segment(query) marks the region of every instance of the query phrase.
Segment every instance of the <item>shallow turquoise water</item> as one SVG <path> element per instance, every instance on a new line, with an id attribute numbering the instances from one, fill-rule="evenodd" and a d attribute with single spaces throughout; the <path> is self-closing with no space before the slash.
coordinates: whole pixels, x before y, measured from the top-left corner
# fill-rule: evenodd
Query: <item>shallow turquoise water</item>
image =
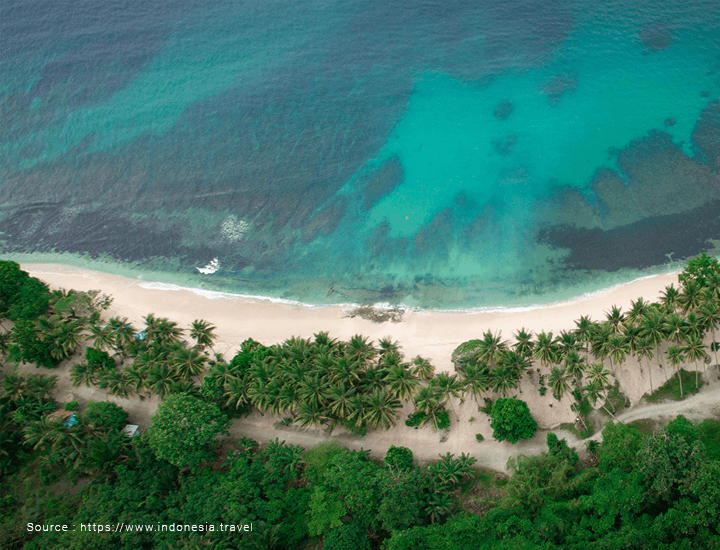
<path id="1" fill-rule="evenodd" d="M 168 1 L 155 4 L 78 2 L 69 7 L 43 1 L 32 4 L 11 0 L 0 7 L 0 116 L 0 222 L 5 254 L 70 252 L 58 258 L 81 264 L 100 257 L 108 269 L 158 273 L 182 283 L 316 302 L 386 302 L 441 308 L 523 305 L 553 301 L 674 267 L 674 262 L 713 247 L 720 234 L 716 203 L 720 198 L 720 7 L 714 2 L 565 2 L 531 1 L 385 3 L 374 1 L 226 3 Z M 206 276 L 196 270 L 218 257 L 221 270 Z"/>

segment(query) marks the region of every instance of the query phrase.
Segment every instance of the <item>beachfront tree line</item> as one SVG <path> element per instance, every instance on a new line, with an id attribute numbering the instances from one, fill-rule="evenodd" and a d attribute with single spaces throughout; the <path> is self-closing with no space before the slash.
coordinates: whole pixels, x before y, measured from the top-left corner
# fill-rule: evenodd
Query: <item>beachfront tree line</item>
<path id="1" fill-rule="evenodd" d="M 552 332 L 541 332 L 536 336 L 523 328 L 513 335 L 514 343 L 503 341 L 501 335 L 488 331 L 479 339 L 464 343 L 453 353 L 453 361 L 465 380 L 472 380 L 473 397 L 490 389 L 505 396 L 509 391 L 517 389 L 523 376 L 531 371 L 534 360 L 550 370 L 546 382 L 557 401 L 575 388 L 576 396 L 585 397 L 594 405 L 606 397 L 617 367 L 630 356 L 636 357 L 640 365 L 640 373 L 646 380 L 651 394 L 658 383 L 653 380 L 649 361 L 654 359 L 658 368 L 662 370 L 666 384 L 672 374 L 676 374 L 682 397 L 681 365 L 690 362 L 694 365 L 696 389 L 698 385 L 701 367 L 706 370 L 710 351 L 714 353 L 716 365 L 718 346 L 714 336 L 720 322 L 720 267 L 717 261 L 704 254 L 690 262 L 679 276 L 680 287 L 667 286 L 658 302 L 649 303 L 642 298 L 632 301 L 628 312 L 614 305 L 607 311 L 605 320 L 593 321 L 586 315 L 575 321 L 576 328 L 554 336 Z M 708 332 L 713 338 L 709 348 L 704 342 Z M 544 391 L 545 374 L 540 379 L 540 392 Z M 644 361 L 648 368 L 642 368 Z"/>
<path id="2" fill-rule="evenodd" d="M 101 314 L 112 300 L 95 292 L 49 291 L 44 284 L 22 272 L 14 262 L 3 262 L 0 274 L 0 309 L 14 325 L 0 337 L 0 352 L 6 352 L 10 361 L 32 362 L 51 368 L 81 351 L 84 341 L 93 344 L 85 349 L 85 361 L 70 367 L 73 385 L 96 385 L 119 397 L 185 393 L 219 405 L 227 415 L 238 417 L 254 407 L 263 414 L 283 415 L 287 423 L 333 429 L 339 425 L 359 435 L 369 429 L 393 427 L 397 422 L 404 402 L 413 402 L 415 410 L 406 423 L 415 426 L 430 424 L 435 430 L 448 427 L 453 401 L 514 393 L 524 375 L 538 376 L 539 392 L 545 392 L 545 381 L 556 400 L 572 391 L 578 403 L 587 400 L 593 405 L 606 400 L 615 370 L 630 355 L 637 357 L 651 394 L 658 383 L 642 365 L 654 360 L 668 381 L 670 368 L 674 369 L 683 392 L 680 366 L 689 361 L 695 365 L 697 387 L 708 348 L 704 342 L 706 333 L 712 333 L 712 348 L 716 355 L 715 331 L 720 323 L 720 268 L 717 261 L 705 255 L 691 260 L 679 277 L 680 289 L 670 284 L 656 304 L 636 299 L 626 313 L 612 305 L 603 321 L 594 321 L 585 315 L 575 322 L 577 328 L 555 335 L 547 331 L 535 335 L 523 328 L 514 334 L 512 345 L 491 331 L 458 347 L 453 356 L 456 373 L 436 373 L 429 361 L 419 356 L 406 362 L 398 343 L 386 337 L 375 344 L 359 334 L 344 343 L 322 332 L 309 339 L 293 337 L 278 345 L 265 346 L 249 338 L 229 363 L 213 351 L 215 327 L 205 320 L 196 320 L 189 329 L 192 344 L 183 339 L 184 330 L 169 319 L 147 315 L 140 330 L 120 316 L 104 321 Z M 538 362 L 549 371 L 545 375 L 531 368 Z M 609 401 L 602 406 L 612 416 L 613 404 Z"/>

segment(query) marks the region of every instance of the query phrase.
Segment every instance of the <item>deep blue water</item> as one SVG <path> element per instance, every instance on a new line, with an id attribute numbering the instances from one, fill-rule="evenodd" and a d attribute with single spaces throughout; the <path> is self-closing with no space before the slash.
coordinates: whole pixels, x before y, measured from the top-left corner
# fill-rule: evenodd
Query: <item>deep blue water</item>
<path id="1" fill-rule="evenodd" d="M 720 4 L 710 1 L 557 2 L 553 1 L 319 1 L 173 2 L 5 0 L 0 6 L 0 225 L 5 254 L 32 252 L 75 263 L 102 262 L 108 270 L 160 271 L 182 283 L 292 298 L 314 303 L 385 301 L 443 308 L 530 304 L 562 298 L 672 267 L 672 262 L 715 248 L 720 232 Z M 197 272 L 215 257 L 221 269 L 209 276 Z"/>

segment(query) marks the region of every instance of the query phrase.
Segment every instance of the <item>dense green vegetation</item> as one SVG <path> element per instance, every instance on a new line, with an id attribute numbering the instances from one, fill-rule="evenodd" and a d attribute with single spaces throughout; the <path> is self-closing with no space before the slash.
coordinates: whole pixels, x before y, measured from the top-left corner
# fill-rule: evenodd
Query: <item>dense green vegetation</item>
<path id="1" fill-rule="evenodd" d="M 343 343 L 322 333 L 266 347 L 249 338 L 229 363 L 213 352 L 214 327 L 204 319 L 193 322 L 187 343 L 176 323 L 150 314 L 140 331 L 123 318 L 101 318 L 111 301 L 95 292 L 51 291 L 10 262 L 0 262 L 0 312 L 8 322 L 0 336 L 0 351 L 10 363 L 28 362 L 51 369 L 76 356 L 86 359 L 70 367 L 72 384 L 96 385 L 117 396 L 159 395 L 164 401 L 145 436 L 131 440 L 121 432 L 128 415 L 113 403 L 74 404 L 67 409 L 52 400 L 55 376 L 5 374 L 0 395 L 0 548 L 308 548 L 437 549 L 470 548 L 720 548 L 720 450 L 718 421 L 708 420 L 696 425 L 680 416 L 655 434 L 649 426 L 606 425 L 601 442 L 588 441 L 589 459 L 581 464 L 577 452 L 549 433 L 547 454 L 511 460 L 512 478 L 487 488 L 485 477 L 473 471 L 473 457 L 446 455 L 422 468 L 414 464 L 411 449 L 392 446 L 382 464 L 330 442 L 309 451 L 276 441 L 263 448 L 252 440 L 224 441 L 229 421 L 255 409 L 305 427 L 344 428 L 360 436 L 368 429 L 389 429 L 397 423 L 403 400 L 416 407 L 407 424 L 443 430 L 449 427 L 454 400 L 483 399 L 497 439 L 512 442 L 534 435 L 537 426 L 521 400 L 507 397 L 527 375 L 559 400 L 570 394 L 581 422 L 595 405 L 612 417 L 627 403 L 612 371 L 630 355 L 672 367 L 676 375 L 656 395 L 677 391 L 679 399 L 702 385 L 700 374 L 707 350 L 704 339 L 720 322 L 720 269 L 716 261 L 701 255 L 680 276 L 681 288 L 667 287 L 661 301 L 652 305 L 638 299 L 627 313 L 613 306 L 602 323 L 582 317 L 572 332 L 532 334 L 520 329 L 512 345 L 490 330 L 454 353 L 457 374 L 435 373 L 431 364 L 420 356 L 407 363 L 397 343 L 385 338 L 376 346 L 360 334 Z M 196 532 L 111 530 L 117 525 L 203 525 Z M 27 524 L 76 526 L 67 532 L 27 531 Z M 253 532 L 220 530 L 220 524 L 242 525 L 253 522 Z M 88 524 L 108 527 L 101 532 L 79 528 Z M 532 369 L 537 360 L 548 374 Z M 490 402 L 488 392 L 503 396 Z"/>
<path id="2" fill-rule="evenodd" d="M 547 436 L 548 452 L 511 461 L 512 477 L 502 485 L 495 483 L 493 495 L 473 497 L 491 478 L 473 471 L 474 458 L 448 455 L 421 469 L 414 464 L 410 450 L 394 446 L 381 464 L 370 460 L 367 453 L 350 451 L 330 442 L 309 450 L 275 441 L 263 448 L 247 438 L 225 447 L 225 459 L 193 469 L 181 468 L 160 458 L 147 437 L 128 439 L 120 432 L 125 413 L 109 403 L 90 404 L 80 411 L 76 426 L 65 425 L 64 420 L 49 421 L 43 412 L 25 410 L 29 399 L 52 404 L 48 396 L 54 381 L 46 377 L 4 377 L 0 411 L 3 458 L 0 485 L 0 547 L 9 549 L 232 548 L 314 548 L 324 541 L 323 548 L 446 549 L 545 548 L 716 548 L 720 543 L 720 450 L 718 421 L 689 422 L 681 416 L 657 433 L 644 434 L 632 426 L 608 423 L 601 443 L 590 445 L 590 460 L 582 465 L 576 452 L 551 433 Z M 27 525 L 69 525 L 68 532 L 27 531 Z M 160 530 L 159 525 L 203 525 L 200 531 Z M 223 530 L 221 525 L 241 525 L 253 522 L 253 532 Z M 118 524 L 134 526 L 117 531 Z"/>

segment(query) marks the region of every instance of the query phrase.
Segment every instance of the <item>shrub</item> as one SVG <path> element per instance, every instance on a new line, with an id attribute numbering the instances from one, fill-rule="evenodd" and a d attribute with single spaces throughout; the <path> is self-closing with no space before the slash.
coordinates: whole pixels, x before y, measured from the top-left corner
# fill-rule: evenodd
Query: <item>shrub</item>
<path id="1" fill-rule="evenodd" d="M 481 434 L 476 434 L 476 439 L 479 443 L 480 442 L 484 441 L 484 436 Z"/>
<path id="2" fill-rule="evenodd" d="M 413 454 L 410 449 L 402 446 L 398 447 L 391 445 L 384 460 L 385 464 L 388 468 L 403 471 L 410 471 L 413 466 Z"/>
<path id="3" fill-rule="evenodd" d="M 489 398 L 484 398 L 484 404 L 482 407 L 478 406 L 478 411 L 490 415 L 492 410 L 493 404 L 493 400 Z"/>
<path id="4" fill-rule="evenodd" d="M 68 411 L 77 411 L 79 406 L 77 402 L 73 400 L 65 404 L 64 409 Z"/>
<path id="5" fill-rule="evenodd" d="M 440 410 L 435 414 L 436 420 L 436 427 L 440 430 L 444 430 L 450 427 L 450 418 L 448 412 L 444 410 Z"/>
<path id="6" fill-rule="evenodd" d="M 419 412 L 411 413 L 405 423 L 409 427 L 416 427 L 422 424 L 426 417 L 425 413 Z"/>

